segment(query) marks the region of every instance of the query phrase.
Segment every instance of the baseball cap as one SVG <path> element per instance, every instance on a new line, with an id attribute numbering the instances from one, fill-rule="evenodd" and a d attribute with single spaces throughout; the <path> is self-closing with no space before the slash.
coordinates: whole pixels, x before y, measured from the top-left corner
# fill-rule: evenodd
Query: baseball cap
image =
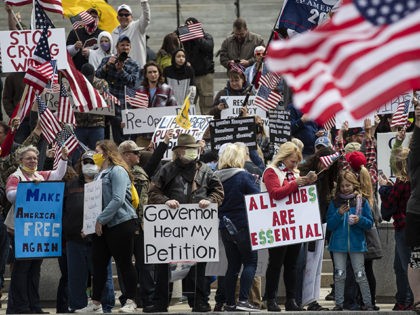
<path id="1" fill-rule="evenodd" d="M 317 138 L 315 142 L 315 147 L 318 147 L 316 146 L 321 145 L 325 147 L 329 147 L 330 145 L 330 141 L 328 137 L 324 136 Z"/>
<path id="2" fill-rule="evenodd" d="M 93 156 L 95 153 L 95 151 L 94 151 L 88 150 L 90 151 L 85 151 L 85 152 L 82 156 L 82 161 L 85 160 L 89 159 L 93 161 Z"/>
<path id="3" fill-rule="evenodd" d="M 119 153 L 133 152 L 137 152 L 141 151 L 145 149 L 144 147 L 140 147 L 132 140 L 126 140 L 121 143 L 118 148 Z"/>
<path id="4" fill-rule="evenodd" d="M 131 43 L 131 41 L 129 37 L 125 35 L 121 35 L 118 39 L 117 44 L 123 41 L 129 41 L 127 42 Z"/>
<path id="5" fill-rule="evenodd" d="M 125 10 L 129 12 L 131 15 L 132 13 L 132 11 L 129 5 L 125 4 L 123 4 L 119 6 L 117 10 L 117 12 L 122 11 L 120 10 Z"/>

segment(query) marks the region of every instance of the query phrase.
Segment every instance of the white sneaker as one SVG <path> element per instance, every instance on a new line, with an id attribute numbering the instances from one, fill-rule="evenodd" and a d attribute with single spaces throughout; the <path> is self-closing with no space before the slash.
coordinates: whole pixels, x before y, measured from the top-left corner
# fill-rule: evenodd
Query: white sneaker
<path id="1" fill-rule="evenodd" d="M 119 309 L 119 312 L 122 313 L 133 313 L 135 312 L 137 307 L 136 303 L 133 300 L 129 299 L 128 298 L 124 306 Z"/>
<path id="2" fill-rule="evenodd" d="M 91 301 L 89 301 L 88 305 L 85 307 L 81 309 L 75 310 L 75 313 L 103 313 L 102 307 L 101 304 L 97 305 L 95 304 Z"/>

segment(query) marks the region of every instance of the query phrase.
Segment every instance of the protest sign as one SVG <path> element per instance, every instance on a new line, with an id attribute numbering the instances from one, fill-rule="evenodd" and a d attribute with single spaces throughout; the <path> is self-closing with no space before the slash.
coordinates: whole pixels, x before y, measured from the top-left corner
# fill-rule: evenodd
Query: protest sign
<path id="1" fill-rule="evenodd" d="M 299 190 L 293 193 L 281 200 L 275 200 L 271 198 L 267 192 L 245 196 L 251 243 L 252 249 L 255 250 L 311 241 L 323 238 L 323 234 L 316 188 L 315 184 L 310 186 L 300 187 Z"/>
<path id="2" fill-rule="evenodd" d="M 212 150 L 218 151 L 221 145 L 225 143 L 243 142 L 250 150 L 254 150 L 257 148 L 256 141 L 256 130 L 255 117 L 253 116 L 251 117 L 241 117 L 226 119 L 214 120 L 210 121 L 211 146 Z"/>
<path id="3" fill-rule="evenodd" d="M 411 91 L 400 95 L 399 96 L 394 98 L 390 101 L 385 104 L 380 108 L 377 110 L 377 114 L 382 114 L 380 115 L 387 114 L 394 114 L 399 104 L 407 100 L 412 100 L 413 95 Z M 409 112 L 414 111 L 414 108 L 412 104 L 410 104 L 409 111 Z"/>
<path id="4" fill-rule="evenodd" d="M 2 70 L 4 73 L 15 72 L 26 72 L 27 69 L 42 33 L 42 30 L 14 30 L 12 31 L 0 31 L 0 44 L 2 60 Z M 50 51 L 52 59 L 57 60 L 57 69 L 67 69 L 67 53 L 65 39 L 65 28 L 48 29 L 48 39 Z"/>
<path id="5" fill-rule="evenodd" d="M 102 181 L 103 180 L 99 179 L 84 185 L 84 204 L 83 221 L 83 225 L 82 232 L 87 235 L 95 233 L 95 227 L 97 218 L 102 211 Z"/>
<path id="6" fill-rule="evenodd" d="M 125 125 L 123 129 L 123 134 L 136 134 L 153 133 L 159 122 L 162 117 L 167 116 L 177 115 L 181 107 L 175 106 L 170 106 L 166 107 L 137 108 L 135 108 L 122 110 L 122 120 Z M 189 115 L 195 115 L 195 106 L 190 104 Z"/>
<path id="7" fill-rule="evenodd" d="M 15 254 L 16 258 L 35 258 L 60 257 L 62 250 L 62 215 L 64 188 L 64 182 L 41 182 L 37 183 L 31 182 L 21 182 L 18 184 L 14 211 L 15 235 Z"/>
<path id="8" fill-rule="evenodd" d="M 372 126 L 375 120 L 375 113 L 372 113 L 360 119 L 354 119 L 349 112 L 343 111 L 336 113 L 336 129 L 341 129 L 342 126 L 345 121 L 349 122 L 348 123 L 348 128 L 364 127 L 364 121 L 367 117 L 371 120 Z"/>
<path id="9" fill-rule="evenodd" d="M 202 140 L 204 134 L 209 125 L 209 123 L 213 118 L 213 116 L 203 115 L 193 115 L 189 117 L 191 124 L 190 129 L 184 129 L 177 125 L 176 120 L 176 116 L 163 116 L 157 125 L 154 133 L 152 138 L 155 148 L 157 147 L 159 143 L 163 141 L 167 130 L 172 129 L 174 130 L 173 138 L 169 141 L 168 148 L 163 158 L 164 160 L 168 160 L 172 159 L 172 148 L 176 145 L 179 135 L 184 133 L 192 135 L 197 141 Z"/>
<path id="10" fill-rule="evenodd" d="M 44 93 L 40 96 L 44 101 L 49 109 L 53 111 L 57 111 L 59 103 L 59 93 Z M 115 116 L 115 107 L 114 103 L 109 101 L 108 103 L 107 101 L 108 107 L 98 108 L 94 108 L 88 112 L 84 112 L 84 113 L 91 114 L 109 116 Z M 79 107 L 74 106 L 74 102 L 73 97 L 71 93 L 68 93 L 68 97 L 71 105 L 74 112 L 80 112 L 78 108 Z"/>
<path id="11" fill-rule="evenodd" d="M 169 263 L 186 261 L 195 262 L 203 262 L 218 261 L 219 257 L 218 240 L 218 226 L 219 224 L 217 204 L 212 203 L 206 208 L 201 208 L 196 204 L 182 204 L 176 209 L 172 209 L 164 205 L 149 205 L 145 206 L 143 219 L 144 223 L 144 248 L 145 264 L 151 264 Z"/>
<path id="12" fill-rule="evenodd" d="M 269 115 L 270 137 L 270 142 L 277 145 L 287 142 L 291 139 L 291 129 L 290 116 L 290 112 L 282 106 L 278 106 L 278 108 L 269 111 Z"/>

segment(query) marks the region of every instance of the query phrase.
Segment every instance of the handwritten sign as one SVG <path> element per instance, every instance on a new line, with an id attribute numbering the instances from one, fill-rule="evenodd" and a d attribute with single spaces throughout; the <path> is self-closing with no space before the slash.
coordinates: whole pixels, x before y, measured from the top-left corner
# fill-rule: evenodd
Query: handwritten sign
<path id="1" fill-rule="evenodd" d="M 270 110 L 269 113 L 270 138 L 270 142 L 278 145 L 286 142 L 290 140 L 291 136 L 291 131 L 290 112 L 282 107 L 284 106 L 280 106 L 276 109 Z"/>
<path id="2" fill-rule="evenodd" d="M 199 208 L 197 204 L 181 204 L 179 208 L 175 209 L 171 209 L 164 205 L 147 205 L 144 209 L 144 255 L 146 264 L 155 264 L 186 261 L 199 262 L 203 262 L 218 261 L 219 257 L 218 238 L 218 226 L 219 222 L 217 204 L 211 204 L 205 209 Z"/>
<path id="3" fill-rule="evenodd" d="M 61 257 L 62 249 L 62 214 L 64 190 L 64 182 L 42 182 L 38 183 L 30 182 L 20 182 L 18 185 L 14 212 L 15 228 L 15 255 L 17 259 L 25 258 Z"/>
<path id="4" fill-rule="evenodd" d="M 14 30 L 12 31 L 0 31 L 0 44 L 2 60 L 2 70 L 4 73 L 15 72 L 26 72 L 37 45 L 42 33 L 42 30 Z M 67 69 L 67 53 L 65 39 L 65 28 L 48 29 L 48 39 L 50 51 L 52 59 L 57 60 L 57 69 Z"/>
<path id="5" fill-rule="evenodd" d="M 87 235 L 95 233 L 95 226 L 97 218 L 102 211 L 102 181 L 103 180 L 99 179 L 84 185 L 84 204 L 83 223 L 83 227 L 82 232 Z"/>
<path id="6" fill-rule="evenodd" d="M 296 192 L 281 200 L 275 200 L 271 198 L 267 192 L 245 196 L 252 249 L 255 250 L 311 241 L 323 238 L 323 233 L 318 203 L 316 186 L 312 185 L 299 188 Z"/>
<path id="7" fill-rule="evenodd" d="M 134 134 L 153 133 L 158 124 L 162 117 L 167 116 L 175 115 L 176 116 L 181 109 L 181 107 L 175 106 L 170 106 L 166 107 L 139 108 L 128 109 L 122 110 L 122 119 L 126 126 L 122 129 L 124 134 Z M 195 115 L 195 106 L 190 104 L 189 113 L 191 115 Z"/>
<path id="8" fill-rule="evenodd" d="M 198 141 L 202 139 L 204 134 L 206 130 L 209 126 L 209 122 L 213 119 L 213 116 L 203 115 L 196 115 L 194 116 L 190 116 L 191 128 L 189 129 L 184 129 L 179 126 L 176 122 L 176 116 L 166 116 L 162 117 L 157 126 L 153 135 L 152 140 L 156 148 L 159 143 L 163 141 L 166 133 L 170 129 L 174 129 L 173 137 L 170 141 L 168 145 L 168 149 L 165 154 L 163 158 L 164 160 L 168 160 L 172 159 L 172 149 L 176 144 L 178 140 L 179 135 L 184 133 L 192 135 Z"/>

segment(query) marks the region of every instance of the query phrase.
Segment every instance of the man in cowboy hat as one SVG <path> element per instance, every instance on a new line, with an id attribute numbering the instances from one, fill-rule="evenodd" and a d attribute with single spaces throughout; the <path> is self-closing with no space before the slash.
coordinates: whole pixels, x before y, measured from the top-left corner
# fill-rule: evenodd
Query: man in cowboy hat
<path id="1" fill-rule="evenodd" d="M 219 179 L 207 165 L 199 161 L 200 145 L 193 136 L 186 134 L 180 134 L 176 145 L 173 149 L 173 161 L 165 164 L 160 170 L 153 180 L 149 193 L 149 204 L 165 204 L 170 208 L 174 209 L 179 208 L 180 204 L 192 204 L 196 203 L 201 208 L 206 208 L 212 203 L 221 204 L 224 196 L 223 187 Z M 194 294 L 188 296 L 188 301 L 194 312 L 208 312 L 211 310 L 208 300 L 208 286 L 205 277 L 205 269 L 206 263 L 197 263 L 196 266 L 192 267 L 186 278 L 184 290 L 190 292 L 194 292 Z M 144 308 L 142 312 L 167 312 L 169 297 L 169 293 L 168 264 L 158 264 L 156 267 L 157 280 L 155 289 L 154 306 L 149 308 Z"/>

